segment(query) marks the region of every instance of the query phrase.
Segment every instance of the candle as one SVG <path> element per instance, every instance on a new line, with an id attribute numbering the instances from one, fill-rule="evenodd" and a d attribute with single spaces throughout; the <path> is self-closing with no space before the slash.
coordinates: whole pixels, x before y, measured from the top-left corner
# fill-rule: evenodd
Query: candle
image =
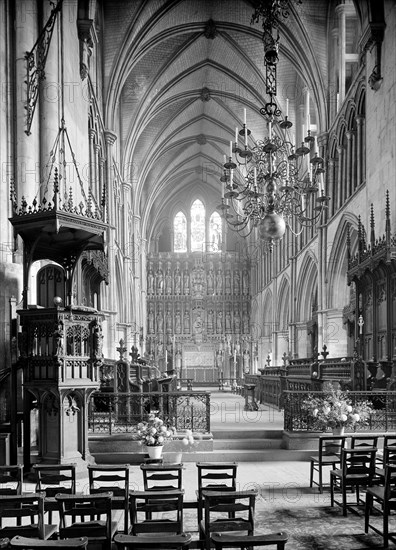
<path id="1" fill-rule="evenodd" d="M 270 120 L 269 125 L 269 139 L 273 138 L 272 137 L 272 123 Z"/>
<path id="2" fill-rule="evenodd" d="M 289 113 L 289 100 L 287 97 L 286 102 L 286 117 L 288 117 Z"/>
<path id="3" fill-rule="evenodd" d="M 306 208 L 305 199 L 305 195 L 301 195 L 301 199 L 302 211 L 304 212 Z"/>
<path id="4" fill-rule="evenodd" d="M 224 200 L 225 185 L 225 181 L 222 181 L 222 197 Z"/>
<path id="5" fill-rule="evenodd" d="M 248 143 L 247 139 L 248 135 L 247 132 L 247 128 L 245 124 L 244 129 L 244 135 L 245 141 L 245 145 L 246 147 Z"/>
<path id="6" fill-rule="evenodd" d="M 230 156 L 229 154 L 230 158 L 232 158 L 232 148 L 233 144 L 231 140 L 230 143 Z"/>
<path id="7" fill-rule="evenodd" d="M 247 119 L 246 108 L 244 108 L 244 123 L 246 126 L 247 122 Z"/>
<path id="8" fill-rule="evenodd" d="M 324 189 L 323 174 L 320 174 L 319 177 L 319 186 L 320 196 L 324 195 Z"/>
<path id="9" fill-rule="evenodd" d="M 238 141 L 238 127 L 236 127 L 235 130 L 235 143 L 239 142 Z"/>
<path id="10" fill-rule="evenodd" d="M 165 363 L 167 366 L 168 358 L 168 353 L 166 348 L 165 353 Z"/>
<path id="11" fill-rule="evenodd" d="M 223 155 L 224 164 L 226 164 L 227 160 L 226 155 Z"/>
<path id="12" fill-rule="evenodd" d="M 307 128 L 309 132 L 310 129 L 310 114 L 308 114 L 307 117 Z"/>
<path id="13" fill-rule="evenodd" d="M 234 349 L 234 364 L 236 361 L 236 349 Z"/>
<path id="14" fill-rule="evenodd" d="M 314 154 L 318 153 L 318 149 L 317 136 L 314 136 Z"/>
<path id="15" fill-rule="evenodd" d="M 257 169 L 258 168 L 254 167 L 254 185 L 256 191 L 257 188 Z"/>
<path id="16" fill-rule="evenodd" d="M 302 141 L 304 141 L 305 135 L 305 126 L 303 123 L 302 128 Z"/>

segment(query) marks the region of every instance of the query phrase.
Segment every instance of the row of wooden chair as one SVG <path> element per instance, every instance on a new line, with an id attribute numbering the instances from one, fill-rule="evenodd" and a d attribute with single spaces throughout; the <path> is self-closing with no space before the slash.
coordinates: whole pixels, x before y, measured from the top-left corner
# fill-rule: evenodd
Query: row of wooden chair
<path id="1" fill-rule="evenodd" d="M 364 507 L 364 526 L 366 534 L 371 529 L 383 536 L 384 547 L 388 547 L 390 539 L 396 543 L 396 533 L 389 530 L 390 512 L 396 510 L 396 434 L 384 434 L 383 439 L 383 448 L 378 450 L 378 440 L 383 438 L 379 435 L 368 436 L 363 434 L 348 436 L 333 436 L 327 435 L 319 437 L 319 453 L 317 457 L 311 457 L 310 485 L 313 485 L 313 471 L 318 470 L 319 478 L 317 484 L 321 493 L 323 489 L 322 469 L 326 466 L 330 466 L 330 487 L 331 505 L 338 504 L 341 508 L 345 517 L 348 510 L 355 512 L 358 506 Z M 370 520 L 374 509 L 382 518 L 382 530 Z M 352 503 L 350 497 L 351 493 L 355 497 Z M 366 492 L 364 500 L 361 491 Z M 341 495 L 338 500 L 337 493 Z"/>
<path id="2" fill-rule="evenodd" d="M 334 470 L 341 465 L 341 453 L 342 449 L 347 448 L 353 449 L 362 446 L 369 446 L 378 449 L 378 443 L 381 439 L 383 448 L 390 447 L 396 444 L 396 434 L 389 434 L 376 434 L 371 436 L 364 434 L 336 435 L 323 435 L 319 436 L 318 453 L 310 457 L 310 487 L 317 485 L 320 493 L 322 493 L 325 486 L 323 479 L 324 469 L 329 468 Z M 380 450 L 375 457 L 377 461 L 383 462 L 383 456 Z M 315 473 L 317 473 L 317 481 L 315 478 Z"/>

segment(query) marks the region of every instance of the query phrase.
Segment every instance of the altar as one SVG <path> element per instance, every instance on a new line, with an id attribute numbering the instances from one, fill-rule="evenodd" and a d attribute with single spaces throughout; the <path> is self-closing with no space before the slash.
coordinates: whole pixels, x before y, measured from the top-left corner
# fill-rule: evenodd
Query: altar
<path id="1" fill-rule="evenodd" d="M 215 359 L 216 355 L 215 347 L 213 343 L 202 343 L 198 344 L 192 343 L 186 343 L 182 345 L 182 361 L 181 378 L 186 379 L 191 379 L 195 382 L 213 382 L 217 383 L 220 373 Z"/>

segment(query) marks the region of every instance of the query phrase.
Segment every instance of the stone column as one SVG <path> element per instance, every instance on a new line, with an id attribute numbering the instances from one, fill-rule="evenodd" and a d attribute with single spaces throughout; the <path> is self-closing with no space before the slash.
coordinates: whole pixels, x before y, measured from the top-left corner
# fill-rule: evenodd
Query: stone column
<path id="1" fill-rule="evenodd" d="M 113 147 L 117 137 L 115 133 L 109 130 L 105 130 L 106 150 L 106 175 L 107 197 L 105 209 L 105 220 L 110 221 L 110 226 L 107 232 L 107 252 L 109 267 L 109 278 L 110 282 L 108 290 L 108 297 L 107 308 L 113 317 L 110 321 L 109 325 L 110 329 L 109 338 L 109 343 L 110 349 L 116 342 L 116 336 L 114 319 L 117 312 L 115 307 L 116 303 L 116 287 L 115 264 L 115 229 L 111 226 L 115 220 L 114 195 L 113 182 L 114 178 L 113 167 Z M 112 307 L 111 313 L 110 306 Z"/>
<path id="2" fill-rule="evenodd" d="M 65 60 L 60 56 L 61 50 L 61 40 L 63 40 L 61 24 L 61 15 L 59 11 L 53 30 L 52 38 L 45 63 L 45 78 L 40 83 L 39 89 L 40 121 L 40 195 L 42 199 L 46 191 L 48 176 L 51 168 L 50 155 L 60 129 L 64 100 L 64 80 L 61 67 Z M 78 178 L 70 178 L 70 173 L 74 171 L 71 165 L 63 167 L 62 156 L 70 162 L 72 157 L 67 155 L 61 139 L 58 146 L 57 154 L 54 159 L 55 165 L 59 171 L 59 180 L 60 198 L 64 201 L 72 181 Z M 50 18 L 52 7 L 49 3 L 41 3 L 43 11 L 41 25 L 42 29 Z M 48 190 L 46 198 L 52 202 L 54 169 L 48 184 Z M 60 152 L 63 147 L 64 153 Z"/>
<path id="3" fill-rule="evenodd" d="M 27 76 L 27 62 L 24 54 L 31 51 L 38 37 L 38 17 L 37 4 L 35 0 L 15 0 L 15 44 L 16 48 L 15 55 L 16 61 L 14 87 L 17 82 L 19 87 L 14 88 L 13 93 L 15 100 L 15 141 L 16 145 L 15 156 L 15 170 L 18 204 L 20 205 L 22 196 L 24 196 L 28 204 L 31 204 L 39 188 L 39 144 L 40 144 L 38 119 L 40 114 L 40 107 L 37 103 L 29 136 L 25 134 L 26 125 L 27 87 L 25 83 Z"/>
<path id="4" fill-rule="evenodd" d="M 336 207 L 337 211 L 342 205 L 343 203 L 343 183 L 342 179 L 343 171 L 343 149 L 341 146 L 337 146 L 338 156 L 338 167 L 337 174 L 335 182 L 335 184 L 337 188 L 337 203 Z"/>
<path id="5" fill-rule="evenodd" d="M 356 149 L 357 149 L 356 164 L 356 171 L 357 183 L 356 181 L 357 186 L 361 186 L 363 179 L 363 170 L 362 172 L 363 164 L 363 160 L 364 156 L 362 144 L 363 142 L 362 138 L 363 134 L 364 122 L 364 116 L 356 116 L 357 129 L 357 133 L 356 140 L 357 144 Z"/>
<path id="6" fill-rule="evenodd" d="M 339 106 L 343 103 L 345 95 L 345 56 L 346 34 L 346 24 L 345 7 L 343 4 L 339 4 L 335 9 L 336 13 L 338 16 L 338 30 L 339 28 L 338 37 L 338 66 L 339 88 Z"/>
<path id="7" fill-rule="evenodd" d="M 352 181 L 351 177 L 352 167 L 352 144 L 353 132 L 347 130 L 346 135 L 347 141 L 346 156 L 345 163 L 346 173 L 346 177 L 344 182 L 345 190 L 345 199 L 349 198 L 352 194 Z"/>

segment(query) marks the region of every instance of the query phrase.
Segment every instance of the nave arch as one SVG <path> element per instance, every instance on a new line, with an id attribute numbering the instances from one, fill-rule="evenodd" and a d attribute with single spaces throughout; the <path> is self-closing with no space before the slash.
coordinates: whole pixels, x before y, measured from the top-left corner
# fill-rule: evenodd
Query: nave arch
<path id="1" fill-rule="evenodd" d="M 277 364 L 281 364 L 281 358 L 284 354 L 289 355 L 290 348 L 289 335 L 290 311 L 290 282 L 288 277 L 284 276 L 280 282 L 278 293 L 278 300 L 276 316 L 276 334 L 277 338 L 276 349 Z"/>
<path id="2" fill-rule="evenodd" d="M 324 342 L 330 350 L 332 356 L 337 357 L 349 356 L 353 355 L 354 341 L 355 309 L 355 292 L 354 285 L 348 286 L 347 282 L 348 260 L 347 244 L 349 237 L 352 254 L 356 252 L 358 232 L 357 234 L 358 217 L 351 213 L 345 213 L 342 218 L 336 230 L 327 265 L 327 281 L 326 300 L 324 307 L 326 314 L 324 321 Z"/>
<path id="3" fill-rule="evenodd" d="M 312 251 L 308 251 L 303 258 L 297 282 L 296 301 L 296 317 L 297 321 L 294 347 L 294 353 L 299 357 L 306 357 L 312 355 L 313 349 L 317 345 L 318 335 L 317 315 L 318 281 L 318 272 L 317 259 Z"/>

